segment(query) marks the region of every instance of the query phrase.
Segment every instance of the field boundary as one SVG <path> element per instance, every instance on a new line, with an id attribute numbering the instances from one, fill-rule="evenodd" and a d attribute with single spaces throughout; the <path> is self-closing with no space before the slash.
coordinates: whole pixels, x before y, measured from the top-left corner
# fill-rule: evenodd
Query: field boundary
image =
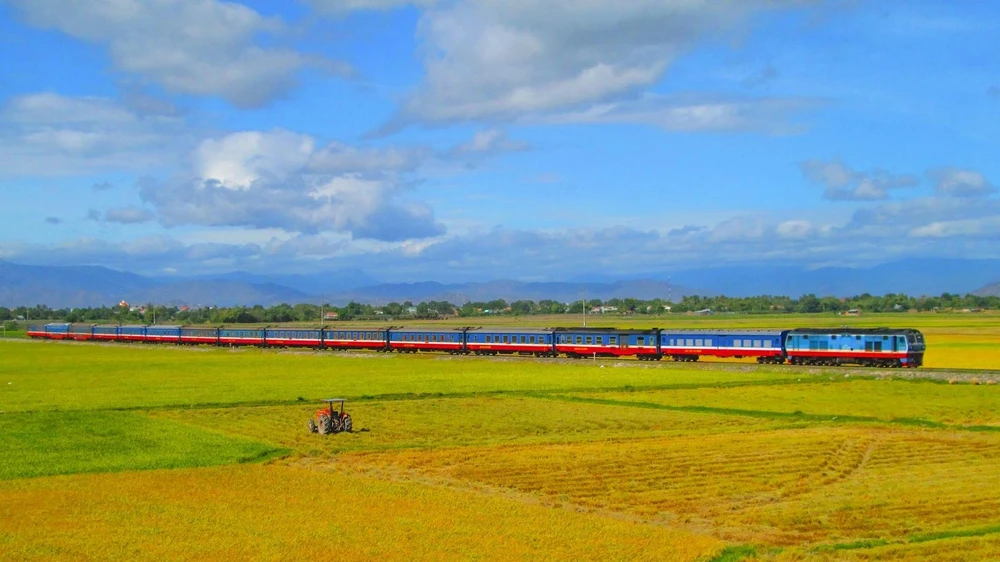
<path id="1" fill-rule="evenodd" d="M 808 414 L 800 411 L 784 412 L 702 406 L 676 406 L 646 402 L 581 397 L 554 394 L 538 394 L 532 396 L 536 398 L 600 405 L 641 408 L 683 412 L 741 416 L 759 418 L 789 420 L 797 420 L 807 422 L 839 422 L 869 424 L 884 424 L 958 431 L 989 432 L 1000 432 L 1000 426 L 951 424 L 915 418 L 890 418 L 886 419 L 869 416 L 819 414 Z"/>

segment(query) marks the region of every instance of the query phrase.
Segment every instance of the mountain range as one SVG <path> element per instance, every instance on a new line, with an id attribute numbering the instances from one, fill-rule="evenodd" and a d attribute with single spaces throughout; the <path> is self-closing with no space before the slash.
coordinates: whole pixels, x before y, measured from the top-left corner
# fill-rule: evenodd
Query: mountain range
<path id="1" fill-rule="evenodd" d="M 495 300 L 555 300 L 566 303 L 584 298 L 605 300 L 618 297 L 679 299 L 687 295 L 724 295 L 736 297 L 766 294 L 798 297 L 803 294 L 843 296 L 894 293 L 914 295 L 935 295 L 947 292 L 963 294 L 1000 295 L 1000 260 L 925 259 L 894 262 L 867 268 L 832 267 L 813 269 L 790 266 L 743 265 L 654 273 L 643 279 L 618 279 L 606 274 L 560 282 L 528 282 L 505 280 L 446 284 L 432 281 L 412 283 L 382 283 L 362 270 L 345 270 L 289 275 L 264 275 L 241 272 L 186 278 L 155 278 L 93 266 L 32 266 L 0 261 L 0 306 L 45 304 L 56 309 L 108 305 L 120 302 L 197 306 L 270 305 L 281 303 L 324 302 L 340 306 L 353 300 L 375 304 L 437 300 L 458 303 Z"/>

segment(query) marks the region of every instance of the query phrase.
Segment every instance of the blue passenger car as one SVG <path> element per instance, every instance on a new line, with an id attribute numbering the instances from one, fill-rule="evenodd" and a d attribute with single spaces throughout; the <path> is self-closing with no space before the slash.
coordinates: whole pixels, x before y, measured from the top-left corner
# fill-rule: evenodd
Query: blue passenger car
<path id="1" fill-rule="evenodd" d="M 354 328 L 338 328 L 336 329 L 326 329 L 323 334 L 325 347 L 336 350 L 365 349 L 383 351 L 387 350 L 387 340 L 386 329 Z"/>
<path id="2" fill-rule="evenodd" d="M 526 328 L 499 328 L 489 327 L 469 329 L 465 333 L 465 352 L 480 355 L 514 354 L 544 356 L 555 356 L 553 330 Z"/>
<path id="3" fill-rule="evenodd" d="M 403 353 L 415 353 L 419 351 L 443 351 L 456 354 L 464 352 L 464 338 L 462 330 L 442 328 L 397 328 L 388 330 L 388 350 Z"/>
<path id="4" fill-rule="evenodd" d="M 284 327 L 282 328 L 266 329 L 266 337 L 268 346 L 299 347 L 307 347 L 318 348 L 322 346 L 323 342 L 323 334 L 320 329 L 316 329 Z"/>
<path id="5" fill-rule="evenodd" d="M 141 342 L 146 341 L 146 326 L 142 325 L 125 325 L 118 328 L 118 341 Z"/>
<path id="6" fill-rule="evenodd" d="M 660 358 L 658 337 L 659 329 L 641 330 L 606 328 L 581 328 L 559 328 L 554 331 L 556 352 L 572 357 L 597 356 L 601 357 L 622 356 L 635 356 L 641 360 L 656 360 Z"/>
<path id="7" fill-rule="evenodd" d="M 219 343 L 225 345 L 249 345 L 264 346 L 266 341 L 264 329 L 225 328 L 219 329 Z"/>
<path id="8" fill-rule="evenodd" d="M 177 343 L 181 343 L 181 326 L 152 325 L 146 328 L 146 338 L 147 342 Z"/>
<path id="9" fill-rule="evenodd" d="M 735 358 L 754 357 L 761 363 L 784 363 L 782 346 L 784 331 L 774 330 L 663 330 L 660 335 L 662 355 L 670 356 L 676 361 L 697 361 L 700 356 L 727 357 Z"/>

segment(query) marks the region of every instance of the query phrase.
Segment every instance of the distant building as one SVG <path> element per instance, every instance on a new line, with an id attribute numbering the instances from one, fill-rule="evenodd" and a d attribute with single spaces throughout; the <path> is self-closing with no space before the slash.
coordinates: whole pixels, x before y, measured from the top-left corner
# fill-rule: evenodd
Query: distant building
<path id="1" fill-rule="evenodd" d="M 851 309 L 843 313 L 846 316 L 860 316 L 862 312 L 858 309 Z"/>
<path id="2" fill-rule="evenodd" d="M 709 308 L 705 308 L 707 309 L 704 309 L 692 312 L 691 314 L 696 315 L 709 315 L 713 314 L 713 311 Z"/>
<path id="3" fill-rule="evenodd" d="M 337 320 L 339 316 L 337 312 L 336 311 L 332 311 L 330 312 L 326 312 L 324 315 L 324 320 Z"/>

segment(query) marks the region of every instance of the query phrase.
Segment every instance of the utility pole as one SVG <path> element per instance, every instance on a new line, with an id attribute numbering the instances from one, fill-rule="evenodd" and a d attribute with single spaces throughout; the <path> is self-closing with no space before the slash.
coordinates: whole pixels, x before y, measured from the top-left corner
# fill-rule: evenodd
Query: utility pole
<path id="1" fill-rule="evenodd" d="M 586 307 L 587 305 L 585 295 L 585 288 L 586 287 L 582 288 L 582 306 L 583 322 L 583 326 L 586 327 Z"/>

